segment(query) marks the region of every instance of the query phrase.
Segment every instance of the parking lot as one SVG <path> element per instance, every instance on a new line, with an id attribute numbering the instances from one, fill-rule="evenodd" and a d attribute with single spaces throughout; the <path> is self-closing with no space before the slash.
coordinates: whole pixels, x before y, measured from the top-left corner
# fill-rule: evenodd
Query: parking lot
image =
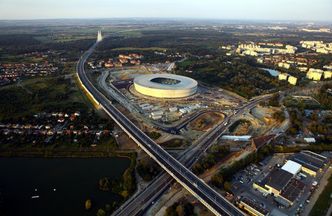
<path id="1" fill-rule="evenodd" d="M 258 190 L 253 188 L 253 183 L 259 181 L 263 179 L 276 167 L 281 167 L 286 162 L 286 158 L 291 154 L 276 154 L 272 157 L 270 157 L 263 161 L 259 164 L 252 164 L 248 166 L 244 169 L 234 175 L 232 183 L 233 187 L 233 192 L 235 196 L 239 199 L 244 198 L 248 198 L 256 203 L 261 207 L 269 211 L 271 215 L 284 215 L 300 215 L 306 205 L 310 202 L 310 198 L 314 190 L 319 186 L 319 182 L 326 170 L 330 166 L 326 166 L 323 171 L 318 173 L 316 177 L 310 176 L 302 172 L 301 172 L 293 178 L 297 180 L 304 183 L 304 187 L 301 187 L 302 191 L 295 201 L 293 205 L 288 207 L 282 205 L 276 201 L 274 196 L 270 194 L 266 193 L 265 194 Z"/>

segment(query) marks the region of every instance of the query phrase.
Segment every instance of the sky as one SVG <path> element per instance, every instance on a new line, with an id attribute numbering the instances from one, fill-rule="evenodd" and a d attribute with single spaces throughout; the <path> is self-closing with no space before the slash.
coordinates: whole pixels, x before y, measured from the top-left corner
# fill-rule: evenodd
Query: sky
<path id="1" fill-rule="evenodd" d="M 141 17 L 146 18 L 195 18 L 243 20 L 279 20 L 332 21 L 332 0 L 0 0 L 0 20 L 43 19 L 72 18 L 129 18 L 133 17 L 137 18 Z"/>

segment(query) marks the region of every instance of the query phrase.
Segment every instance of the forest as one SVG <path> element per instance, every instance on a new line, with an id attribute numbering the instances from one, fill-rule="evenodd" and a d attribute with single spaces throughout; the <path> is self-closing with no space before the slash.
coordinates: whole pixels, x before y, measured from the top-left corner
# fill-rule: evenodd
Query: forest
<path id="1" fill-rule="evenodd" d="M 179 74 L 188 76 L 207 84 L 220 87 L 235 92 L 244 97 L 249 98 L 263 94 L 274 92 L 289 87 L 287 83 L 278 81 L 275 77 L 270 76 L 268 72 L 250 65 L 252 59 L 248 58 L 238 58 L 230 59 L 224 56 L 219 56 L 214 59 L 205 59 L 191 58 L 183 62 L 177 64 L 178 67 L 176 73 Z"/>

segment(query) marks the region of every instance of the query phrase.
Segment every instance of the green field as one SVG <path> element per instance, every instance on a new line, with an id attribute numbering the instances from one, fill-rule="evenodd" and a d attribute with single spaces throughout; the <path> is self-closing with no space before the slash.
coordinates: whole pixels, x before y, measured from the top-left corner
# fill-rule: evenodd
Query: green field
<path id="1" fill-rule="evenodd" d="M 158 47 L 156 47 L 138 48 L 140 47 L 123 47 L 121 48 L 116 48 L 111 50 L 116 51 L 158 51 L 162 52 L 168 49 L 164 48 Z"/>
<path id="2" fill-rule="evenodd" d="M 93 107 L 91 104 L 83 93 L 78 87 L 75 80 L 75 76 L 69 78 L 63 78 L 65 76 L 36 78 L 26 80 L 21 82 L 21 84 L 12 84 L 12 85 L 0 88 L 0 103 L 2 104 L 0 108 L 0 120 L 13 119 L 30 116 L 39 112 L 66 111 L 68 112 L 78 110 L 83 111 Z"/>
<path id="3" fill-rule="evenodd" d="M 310 213 L 310 216 L 319 216 L 324 215 L 328 212 L 327 211 L 332 203 L 332 176 L 331 176 L 328 183 L 319 197 L 312 209 Z"/>

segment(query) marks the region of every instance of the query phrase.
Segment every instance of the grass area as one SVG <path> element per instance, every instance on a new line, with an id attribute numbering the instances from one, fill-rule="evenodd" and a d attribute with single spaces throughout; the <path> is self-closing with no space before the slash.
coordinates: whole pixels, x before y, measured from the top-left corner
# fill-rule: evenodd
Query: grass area
<path id="1" fill-rule="evenodd" d="M 0 61 L 6 63 L 38 63 L 46 61 L 42 58 L 30 57 L 26 57 L 22 55 L 17 55 L 4 54 L 0 55 Z"/>
<path id="2" fill-rule="evenodd" d="M 165 48 L 157 47 L 149 47 L 145 48 L 137 47 L 123 47 L 119 48 L 111 49 L 114 51 L 158 51 L 162 52 L 168 49 Z"/>
<path id="3" fill-rule="evenodd" d="M 310 97 L 304 99 L 292 97 L 293 96 L 289 96 L 284 99 L 284 103 L 286 107 L 296 107 L 306 109 L 315 109 L 320 108 L 320 104 L 316 101 L 315 100 L 310 98 Z"/>
<path id="4" fill-rule="evenodd" d="M 146 132 L 146 133 L 151 139 L 156 140 L 161 137 L 161 134 L 159 132 L 153 131 L 151 132 Z"/>
<path id="5" fill-rule="evenodd" d="M 137 30 L 125 30 L 119 29 L 117 33 L 118 35 L 128 37 L 141 37 L 142 35 L 141 31 Z"/>
<path id="6" fill-rule="evenodd" d="M 318 216 L 325 215 L 327 212 L 329 208 L 332 203 L 332 176 L 331 176 L 328 183 L 320 195 L 318 199 L 312 209 L 309 215 L 312 216 Z"/>
<path id="7" fill-rule="evenodd" d="M 182 139 L 174 139 L 167 141 L 159 144 L 162 146 L 168 148 L 175 148 L 180 147 L 186 144 L 187 144 L 186 140 Z"/>
<path id="8" fill-rule="evenodd" d="M 73 111 L 78 110 L 82 111 L 92 107 L 91 103 L 78 87 L 77 84 L 73 84 L 73 79 L 69 78 L 64 78 L 64 76 L 57 77 L 43 77 L 25 80 L 21 84 L 23 87 L 14 84 L 0 89 L 0 93 L 3 97 L 0 97 L 0 103 L 2 104 L 0 108 L 0 120 L 11 119 L 15 119 L 23 117 L 30 116 L 39 112 L 56 111 Z"/>
<path id="9" fill-rule="evenodd" d="M 37 40 L 43 43 L 56 42 L 66 42 L 82 40 L 89 39 L 93 39 L 97 37 L 94 35 L 88 35 L 90 36 L 82 35 L 73 35 L 67 34 L 69 35 L 65 35 L 47 36 L 39 36 L 33 37 Z"/>

